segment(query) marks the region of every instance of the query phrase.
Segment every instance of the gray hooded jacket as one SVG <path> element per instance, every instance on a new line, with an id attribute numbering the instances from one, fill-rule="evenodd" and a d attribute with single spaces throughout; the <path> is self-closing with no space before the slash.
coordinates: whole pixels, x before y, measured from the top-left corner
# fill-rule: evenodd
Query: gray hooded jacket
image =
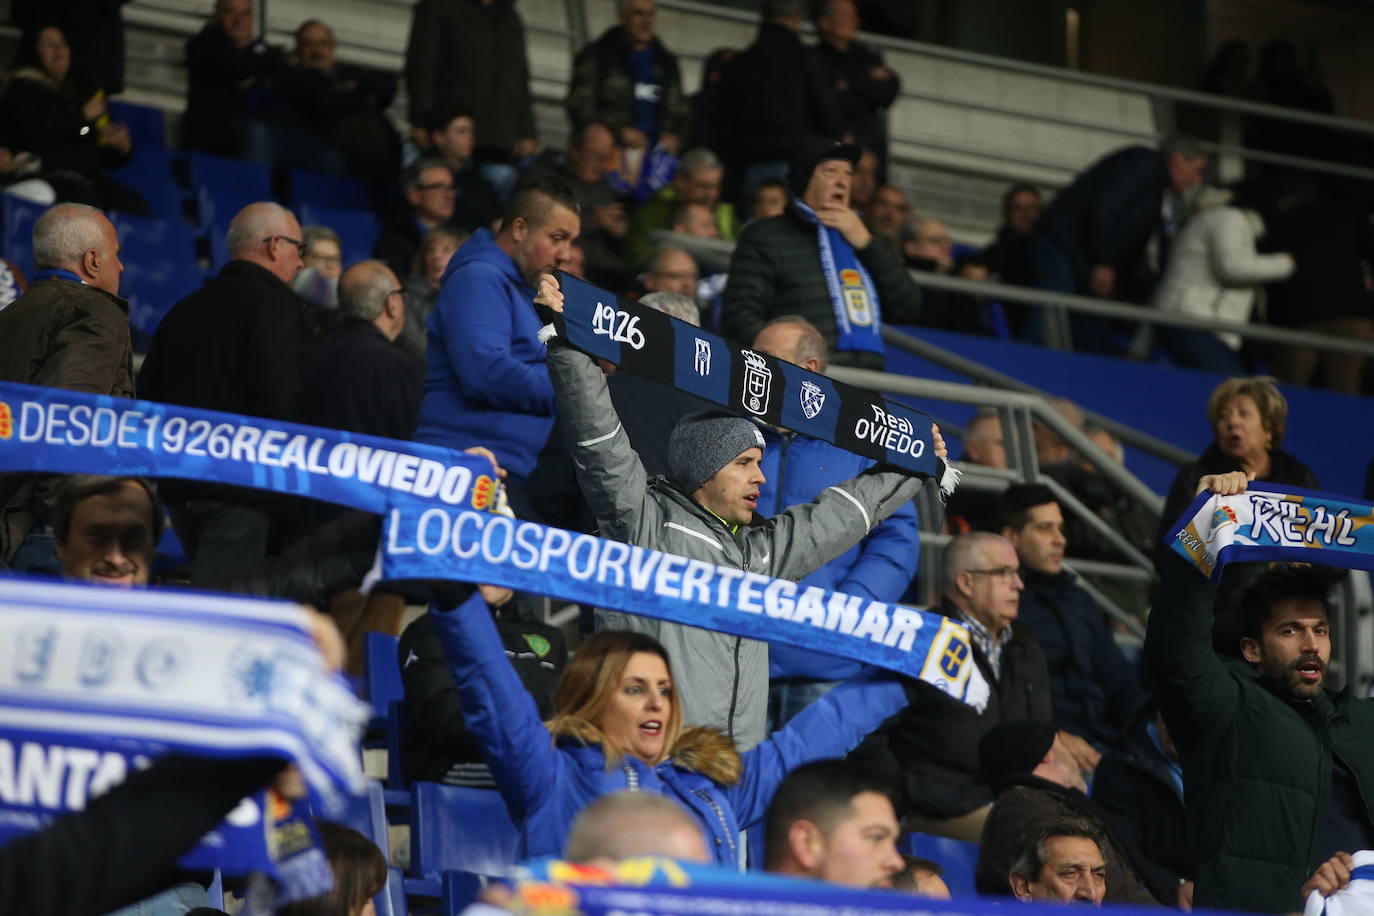
<path id="1" fill-rule="evenodd" d="M 778 515 L 731 532 L 726 524 L 662 477 L 649 478 L 620 423 L 602 373 L 591 358 L 555 338 L 550 341 L 548 367 L 581 488 L 603 537 L 710 563 L 789 580 L 798 580 L 846 551 L 919 491 L 922 480 L 888 465 L 877 465 L 858 477 L 824 490 L 811 503 L 794 506 Z M 765 642 L 629 614 L 599 611 L 598 626 L 647 633 L 661 642 L 671 658 L 676 695 L 684 705 L 684 724 L 712 727 L 731 737 L 742 751 L 764 739 L 768 686 L 768 648 Z"/>

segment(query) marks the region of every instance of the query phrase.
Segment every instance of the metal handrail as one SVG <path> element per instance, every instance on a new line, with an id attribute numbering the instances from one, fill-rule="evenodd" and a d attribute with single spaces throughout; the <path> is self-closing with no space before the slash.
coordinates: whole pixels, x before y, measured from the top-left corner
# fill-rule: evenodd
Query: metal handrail
<path id="1" fill-rule="evenodd" d="M 1066 558 L 1065 567 L 1079 576 L 1078 584 L 1086 589 L 1104 611 L 1139 638 L 1144 638 L 1145 630 L 1139 618 L 1122 608 L 1085 579 L 1089 575 L 1106 578 L 1121 578 L 1148 584 L 1150 580 L 1147 573 L 1133 567 L 1087 560 Z M 943 551 L 953 539 L 953 535 L 923 531 L 919 534 L 923 547 L 933 547 Z"/>
<path id="2" fill-rule="evenodd" d="M 918 286 L 965 294 L 986 299 L 1044 306 L 1148 324 L 1230 333 L 1262 341 L 1315 348 L 1329 351 L 1374 356 L 1374 344 L 1337 336 L 1301 330 L 1230 322 L 1130 304 L 991 281 L 980 281 L 913 270 L 909 274 Z M 653 237 L 662 239 L 662 243 L 684 248 L 695 256 L 700 253 L 713 265 L 727 265 L 735 243 L 716 239 L 706 239 L 666 232 Z"/>
<path id="3" fill-rule="evenodd" d="M 1048 393 L 1011 376 L 913 335 L 887 325 L 880 330 L 885 342 L 979 382 L 999 388 L 1048 397 Z M 1124 443 L 1176 465 L 1187 463 L 1195 458 L 1195 454 L 1160 438 L 1120 422 L 1106 415 L 1082 407 L 1085 420 L 1107 431 Z"/>
<path id="4" fill-rule="evenodd" d="M 1011 72 L 1060 80 L 1094 87 L 1134 93 L 1214 109 L 1357 133 L 1374 135 L 1374 123 L 1201 92 L 1102 75 L 957 49 L 935 44 L 864 32 L 859 35 L 864 43 L 880 49 L 907 52 Z M 658 0 L 658 8 L 703 15 L 740 22 L 755 23 L 759 21 L 757 14 L 717 6 L 697 0 Z"/>
<path id="5" fill-rule="evenodd" d="M 1098 471 L 1115 486 L 1156 514 L 1163 512 L 1164 500 L 1140 480 L 1118 464 L 1080 430 L 1036 396 L 986 387 L 939 381 L 848 367 L 830 366 L 827 374 L 845 383 L 869 390 L 951 402 L 1018 409 L 1025 411 L 1060 435 L 1072 449 L 1091 462 Z"/>
<path id="6" fill-rule="evenodd" d="M 1329 351 L 1374 356 L 1374 344 L 1331 335 L 1286 328 L 1275 328 L 1264 325 L 1241 324 L 1074 294 L 1063 293 L 990 281 L 978 281 L 913 270 L 911 276 L 918 286 L 966 294 L 991 299 L 1054 307 L 1076 312 L 1154 325 L 1161 325 L 1216 332 L 1227 332 L 1262 341 L 1315 348 Z"/>

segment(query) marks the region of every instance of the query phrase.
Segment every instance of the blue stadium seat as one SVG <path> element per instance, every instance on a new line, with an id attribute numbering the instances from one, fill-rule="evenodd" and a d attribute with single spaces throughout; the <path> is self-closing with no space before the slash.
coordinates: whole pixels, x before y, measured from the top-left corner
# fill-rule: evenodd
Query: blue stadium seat
<path id="1" fill-rule="evenodd" d="M 310 203 L 303 203 L 297 213 L 301 225 L 324 225 L 338 233 L 341 239 L 345 266 L 369 258 L 381 228 L 380 220 L 372 211 L 325 207 Z"/>
<path id="2" fill-rule="evenodd" d="M 374 897 L 374 904 L 377 916 L 408 916 L 408 905 L 405 891 L 404 876 L 401 869 L 391 866 L 388 870 L 388 878 L 386 886 L 383 891 Z"/>
<path id="3" fill-rule="evenodd" d="M 272 199 L 271 171 L 263 164 L 223 157 L 196 150 L 187 153 L 188 173 L 191 187 L 197 191 L 208 189 L 212 192 L 228 192 L 261 200 Z"/>
<path id="4" fill-rule="evenodd" d="M 155 217 L 180 220 L 183 216 L 183 193 L 173 174 L 172 154 L 162 147 L 136 146 L 133 157 L 129 163 L 110 172 L 110 176 L 121 183 L 138 191 L 148 201 L 150 212 Z"/>
<path id="5" fill-rule="evenodd" d="M 0 198 L 0 220 L 4 224 L 0 228 L 0 255 L 15 264 L 28 280 L 34 274 L 32 238 L 33 226 L 39 216 L 46 210 L 47 206 L 10 194 L 2 194 Z"/>
<path id="6" fill-rule="evenodd" d="M 368 186 L 357 178 L 331 175 L 293 168 L 289 173 L 290 197 L 293 207 L 298 209 L 308 204 L 334 209 L 367 210 L 372 206 Z"/>
<path id="7" fill-rule="evenodd" d="M 204 285 L 204 275 L 194 261 L 172 261 L 147 258 L 129 262 L 121 279 L 121 294 L 130 302 L 130 323 L 135 332 L 150 338 L 161 320 L 177 301 Z"/>
<path id="8" fill-rule="evenodd" d="M 412 784 L 410 878 L 407 882 L 408 891 L 434 897 L 442 896 L 442 875 L 446 872 L 467 872 L 479 875 L 501 875 L 517 861 L 519 834 L 498 791 L 451 786 L 428 782 Z"/>
<path id="9" fill-rule="evenodd" d="M 918 833 L 912 833 L 900 838 L 898 848 L 904 853 L 928 859 L 941 865 L 943 869 L 942 877 L 948 887 L 953 898 L 957 899 L 977 896 L 974 879 L 979 852 L 979 844 Z"/>
<path id="10" fill-rule="evenodd" d="M 350 799 L 348 809 L 339 822 L 357 831 L 372 840 L 382 852 L 385 857 L 390 858 L 387 819 L 382 784 L 374 780 L 368 780 L 367 792 L 363 796 Z"/>
<path id="11" fill-rule="evenodd" d="M 111 100 L 108 104 L 112 120 L 124 124 L 128 129 L 136 148 L 147 147 L 166 150 L 166 130 L 164 113 L 162 109 L 119 100 Z"/>
<path id="12" fill-rule="evenodd" d="M 152 259 L 175 262 L 193 262 L 196 258 L 194 241 L 188 226 L 180 220 L 137 216 L 111 211 L 109 217 L 119 235 L 122 251 L 122 259 L 127 264 L 135 264 L 142 260 Z"/>
<path id="13" fill-rule="evenodd" d="M 404 691 L 398 658 L 398 638 L 387 633 L 370 632 L 365 634 L 364 661 L 366 700 L 373 706 L 373 714 L 369 724 L 369 731 L 380 734 L 386 727 L 390 703 L 403 701 Z"/>

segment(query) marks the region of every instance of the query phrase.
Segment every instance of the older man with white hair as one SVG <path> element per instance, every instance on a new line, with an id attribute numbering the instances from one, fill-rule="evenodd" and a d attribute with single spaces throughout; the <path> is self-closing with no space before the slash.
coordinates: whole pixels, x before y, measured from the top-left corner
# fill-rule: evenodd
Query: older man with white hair
<path id="1" fill-rule="evenodd" d="M 116 230 L 100 210 L 80 204 L 58 204 L 41 215 L 33 227 L 33 250 L 37 272 L 26 291 L 0 313 L 0 380 L 123 397 L 133 397 L 132 355 L 127 302 L 117 296 L 123 267 Z M 54 479 L 29 475 L 4 475 L 0 477 L 0 563 L 18 571 L 57 572 L 55 546 L 45 520 Z"/>
<path id="2" fill-rule="evenodd" d="M 343 322 L 324 335 L 310 350 L 304 362 L 304 391 L 301 419 L 309 424 L 407 441 L 414 431 L 422 394 L 422 376 L 417 362 L 393 342 L 405 324 L 404 290 L 393 272 L 379 260 L 367 260 L 351 266 L 341 277 L 339 285 L 339 311 Z"/>
<path id="3" fill-rule="evenodd" d="M 227 241 L 231 258 L 213 281 L 179 301 L 161 321 L 138 379 L 139 395 L 151 400 L 280 420 L 295 420 L 301 391 L 302 304 L 289 285 L 301 265 L 302 229 L 292 212 L 270 201 L 245 206 L 231 221 Z M 166 481 L 162 486 L 178 534 L 192 559 L 192 583 L 208 585 L 224 581 L 265 558 L 269 521 L 264 498 L 250 490 Z"/>

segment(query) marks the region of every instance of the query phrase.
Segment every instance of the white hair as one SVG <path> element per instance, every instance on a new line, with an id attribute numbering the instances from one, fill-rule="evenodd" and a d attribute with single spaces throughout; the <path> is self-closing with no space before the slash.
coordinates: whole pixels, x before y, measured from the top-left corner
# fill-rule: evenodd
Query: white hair
<path id="1" fill-rule="evenodd" d="M 341 275 L 338 287 L 338 307 L 342 315 L 370 321 L 382 314 L 387 298 L 396 288 L 394 278 L 390 276 L 384 263 L 378 260 L 366 260 L 352 266 Z"/>
<path id="2" fill-rule="evenodd" d="M 34 263 L 37 268 L 66 268 L 78 263 L 87 251 L 102 249 L 105 243 L 105 226 L 109 224 L 102 211 L 92 206 L 63 202 L 44 212 L 34 224 L 32 239 Z"/>
<path id="3" fill-rule="evenodd" d="M 226 239 L 229 254 L 235 257 L 253 250 L 262 244 L 262 239 L 281 233 L 295 217 L 291 211 L 272 201 L 260 201 L 246 206 L 236 214 L 230 223 Z"/>
<path id="4" fill-rule="evenodd" d="M 659 291 L 645 295 L 639 300 L 641 304 L 698 327 L 700 326 L 700 308 L 692 297 L 676 292 Z"/>

